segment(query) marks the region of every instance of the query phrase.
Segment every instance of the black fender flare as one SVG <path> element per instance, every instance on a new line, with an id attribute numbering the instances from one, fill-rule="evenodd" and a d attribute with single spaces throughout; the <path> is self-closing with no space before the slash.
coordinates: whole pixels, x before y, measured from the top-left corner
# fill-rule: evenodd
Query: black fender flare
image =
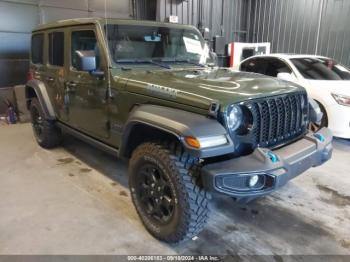
<path id="1" fill-rule="evenodd" d="M 28 103 L 31 99 L 30 94 L 28 90 L 28 88 L 30 88 L 34 90 L 37 97 L 45 115 L 46 119 L 51 120 L 55 120 L 56 118 L 55 112 L 45 85 L 43 82 L 35 79 L 34 80 L 30 80 L 26 85 L 26 92 L 27 106 L 30 104 Z"/>
<path id="2" fill-rule="evenodd" d="M 154 105 L 140 105 L 133 109 L 130 114 L 127 122 L 123 129 L 123 133 L 121 143 L 119 154 L 120 156 L 124 156 L 128 146 L 131 132 L 135 126 L 142 124 L 156 129 L 171 135 L 181 142 L 186 150 L 194 156 L 194 157 L 205 158 L 228 154 L 234 152 L 233 143 L 225 128 L 217 120 L 199 114 L 193 113 L 178 109 Z M 212 148 L 200 149 L 192 148 L 185 143 L 184 138 L 187 137 L 194 137 L 198 138 L 203 137 L 219 136 L 224 134 L 229 142 L 225 145 Z"/>

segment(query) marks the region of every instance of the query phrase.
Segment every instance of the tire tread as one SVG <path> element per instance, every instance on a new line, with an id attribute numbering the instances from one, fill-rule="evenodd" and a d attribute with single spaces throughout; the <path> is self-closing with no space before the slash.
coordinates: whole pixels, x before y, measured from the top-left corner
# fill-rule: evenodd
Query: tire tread
<path id="1" fill-rule="evenodd" d="M 135 163 L 138 158 L 149 152 L 156 153 L 162 160 L 165 165 L 170 168 L 173 174 L 177 174 L 176 179 L 181 192 L 178 192 L 185 198 L 183 211 L 183 222 L 173 235 L 161 240 L 172 243 L 177 243 L 191 239 L 201 232 L 205 225 L 209 217 L 209 201 L 211 197 L 210 194 L 203 189 L 200 182 L 200 177 L 196 172 L 199 165 L 199 159 L 193 158 L 191 155 L 184 151 L 181 145 L 177 143 L 149 142 L 139 146 L 134 152 L 130 161 L 131 166 Z"/>

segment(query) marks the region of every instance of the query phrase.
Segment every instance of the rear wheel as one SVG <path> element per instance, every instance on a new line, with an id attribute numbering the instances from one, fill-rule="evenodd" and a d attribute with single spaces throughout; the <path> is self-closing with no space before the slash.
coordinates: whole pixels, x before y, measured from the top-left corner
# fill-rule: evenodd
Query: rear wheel
<path id="1" fill-rule="evenodd" d="M 195 174 L 194 168 L 197 164 L 197 160 L 184 153 L 180 145 L 169 147 L 156 143 L 145 143 L 138 147 L 134 152 L 130 161 L 129 172 L 129 183 L 133 202 L 140 217 L 147 230 L 154 236 L 163 241 L 174 243 L 190 239 L 197 235 L 202 229 L 207 221 L 209 212 L 208 205 L 209 194 L 203 190 L 199 182 L 199 178 Z"/>
<path id="2" fill-rule="evenodd" d="M 31 102 L 30 108 L 31 118 L 32 125 L 35 137 L 39 145 L 47 149 L 53 148 L 57 146 L 61 143 L 62 137 L 61 132 L 59 128 L 55 126 L 54 122 L 45 119 L 45 116 L 42 109 L 40 104 L 37 98 L 33 98 Z"/>

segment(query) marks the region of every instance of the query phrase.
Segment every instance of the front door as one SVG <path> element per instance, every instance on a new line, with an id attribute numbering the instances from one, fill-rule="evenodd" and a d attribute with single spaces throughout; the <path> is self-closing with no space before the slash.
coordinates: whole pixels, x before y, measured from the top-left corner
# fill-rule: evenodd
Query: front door
<path id="1" fill-rule="evenodd" d="M 70 66 L 68 76 L 65 85 L 65 96 L 66 102 L 69 106 L 69 122 L 71 126 L 79 129 L 89 135 L 102 140 L 109 138 L 108 106 L 107 93 L 107 82 L 105 77 L 100 77 L 94 76 L 87 72 L 79 71 L 77 64 L 77 56 L 76 51 L 94 51 L 96 55 L 97 68 L 107 74 L 105 59 L 102 59 L 99 42 L 97 41 L 96 32 L 93 26 L 85 26 L 81 27 L 75 27 L 70 30 L 70 42 L 69 46 L 70 50 Z"/>

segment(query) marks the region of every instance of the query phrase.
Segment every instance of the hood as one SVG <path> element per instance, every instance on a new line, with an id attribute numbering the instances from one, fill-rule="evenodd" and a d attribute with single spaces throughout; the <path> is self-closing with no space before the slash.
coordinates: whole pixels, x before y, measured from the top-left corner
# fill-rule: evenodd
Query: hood
<path id="1" fill-rule="evenodd" d="M 319 88 L 326 91 L 337 94 L 341 95 L 345 95 L 350 97 L 350 81 L 344 80 L 307 80 L 310 85 L 315 88 Z"/>
<path id="2" fill-rule="evenodd" d="M 214 102 L 219 103 L 224 107 L 236 103 L 259 98 L 278 95 L 296 91 L 305 90 L 296 84 L 258 74 L 239 72 L 224 68 L 216 68 L 214 69 L 186 69 L 166 71 L 132 71 L 124 78 L 128 78 L 126 89 L 129 91 L 162 98 L 197 107 L 207 109 Z"/>

